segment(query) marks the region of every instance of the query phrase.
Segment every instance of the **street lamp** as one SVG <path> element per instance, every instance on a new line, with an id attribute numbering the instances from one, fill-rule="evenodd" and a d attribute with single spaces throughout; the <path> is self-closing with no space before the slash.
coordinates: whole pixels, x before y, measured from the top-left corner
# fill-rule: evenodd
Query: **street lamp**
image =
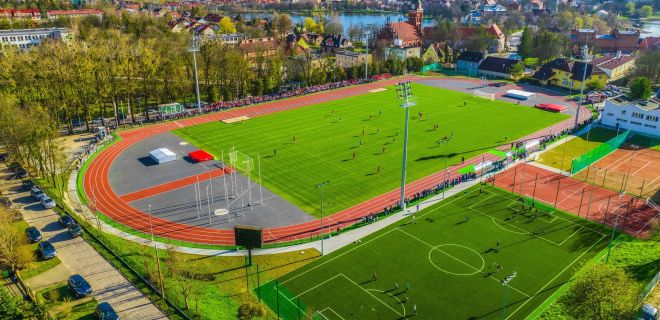
<path id="1" fill-rule="evenodd" d="M 582 54 L 584 61 L 584 67 L 582 80 L 580 92 L 580 96 L 578 106 L 576 113 L 575 121 L 574 125 L 574 129 L 577 129 L 579 120 L 580 110 L 581 107 L 583 102 L 583 93 L 585 85 L 586 75 L 588 64 L 588 62 L 590 58 L 588 51 L 588 46 L 585 44 L 582 48 Z"/>
<path id="2" fill-rule="evenodd" d="M 508 301 L 509 289 L 508 283 L 512 280 L 517 276 L 517 272 L 513 270 L 512 274 L 501 280 L 501 284 L 505 287 L 504 302 L 501 317 L 501 319 L 505 319 L 506 315 L 506 310 Z"/>
<path id="3" fill-rule="evenodd" d="M 320 183 L 316 185 L 316 188 L 320 190 L 320 198 L 321 202 L 320 206 L 321 212 L 321 233 L 320 231 L 321 239 L 321 255 L 325 254 L 324 253 L 324 237 L 323 233 L 324 227 L 323 223 L 324 195 L 324 187 L 331 183 L 329 182 L 331 181 L 326 181 Z"/>
<path id="4" fill-rule="evenodd" d="M 408 81 L 397 83 L 397 88 L 398 96 L 403 102 L 400 106 L 405 109 L 405 118 L 404 141 L 403 151 L 402 168 L 401 188 L 400 201 L 401 208 L 404 212 L 406 210 L 405 195 L 406 171 L 407 155 L 407 149 L 409 125 L 409 111 L 410 107 L 417 105 L 412 99 L 413 94 L 412 91 L 411 83 L 412 82 Z"/>
<path id="5" fill-rule="evenodd" d="M 444 169 L 445 175 L 448 176 L 447 171 L 448 150 L 448 145 L 451 140 L 453 140 L 454 132 L 455 131 L 451 131 L 450 137 L 446 137 L 438 141 L 438 143 L 445 143 L 445 152 Z M 445 192 L 446 188 L 443 184 L 442 198 L 444 199 L 445 197 Z"/>
<path id="6" fill-rule="evenodd" d="M 151 204 L 148 204 L 148 213 L 150 225 L 151 241 L 152 242 L 154 246 L 155 254 L 159 276 L 161 291 L 161 297 L 164 298 L 165 296 L 164 286 L 162 274 L 159 257 L 158 250 L 156 243 L 154 240 L 153 226 L 152 221 L 151 208 Z"/>
<path id="7" fill-rule="evenodd" d="M 368 80 L 368 39 L 370 34 L 371 34 L 370 30 L 366 30 L 364 33 L 365 39 L 365 48 L 366 52 L 365 57 L 365 80 Z"/>
<path id="8" fill-rule="evenodd" d="M 196 57 L 196 53 L 199 52 L 200 48 L 200 37 L 196 34 L 192 36 L 191 42 L 188 51 L 193 53 L 194 67 L 194 71 L 196 87 L 196 94 L 198 111 L 200 114 L 202 113 L 201 106 L 199 87 L 198 77 L 198 73 Z"/>

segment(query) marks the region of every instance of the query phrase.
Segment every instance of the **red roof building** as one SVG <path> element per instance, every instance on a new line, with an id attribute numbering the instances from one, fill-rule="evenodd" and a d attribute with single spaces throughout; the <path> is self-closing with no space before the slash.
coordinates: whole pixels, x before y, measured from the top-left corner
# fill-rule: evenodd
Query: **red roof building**
<path id="1" fill-rule="evenodd" d="M 632 53 L 638 50 L 640 35 L 639 30 L 633 31 L 621 31 L 617 28 L 613 28 L 610 34 L 597 34 L 595 30 L 591 29 L 575 29 L 571 30 L 569 38 L 571 47 L 575 52 L 579 51 L 580 47 L 586 44 L 591 47 L 595 47 L 595 52 L 602 53 L 615 53 L 619 51 L 626 53 Z"/>
<path id="2" fill-rule="evenodd" d="M 660 37 L 645 37 L 640 41 L 639 46 L 639 50 L 658 49 L 660 49 Z"/>
<path id="3" fill-rule="evenodd" d="M 392 45 L 400 47 L 419 47 L 422 45 L 423 35 L 422 31 L 423 9 L 420 1 L 418 1 L 416 10 L 410 10 L 408 13 L 408 21 L 392 23 L 386 24 L 382 30 L 378 34 L 377 39 L 388 45 Z"/>
<path id="4" fill-rule="evenodd" d="M 96 16 L 99 18 L 103 18 L 103 12 L 97 9 L 80 9 L 76 10 L 51 10 L 47 11 L 47 15 L 49 20 L 54 20 L 58 18 L 71 18 L 91 16 Z"/>
<path id="5" fill-rule="evenodd" d="M 0 19 L 26 19 L 37 20 L 41 19 L 41 14 L 39 10 L 33 9 L 20 9 L 16 10 L 12 9 L 0 9 Z"/>
<path id="6" fill-rule="evenodd" d="M 492 24 L 486 31 L 490 39 L 489 48 L 489 52 L 500 52 L 504 50 L 505 36 L 501 30 L 496 24 Z M 461 38 L 464 42 L 475 36 L 477 33 L 477 27 L 460 27 L 459 31 L 461 35 Z"/>

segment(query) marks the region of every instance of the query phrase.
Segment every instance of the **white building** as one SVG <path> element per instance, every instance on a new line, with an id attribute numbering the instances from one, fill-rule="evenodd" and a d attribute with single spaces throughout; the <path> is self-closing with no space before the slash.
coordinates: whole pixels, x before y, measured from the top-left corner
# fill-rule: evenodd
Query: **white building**
<path id="1" fill-rule="evenodd" d="M 228 45 L 237 45 L 240 41 L 248 39 L 247 35 L 240 33 L 233 33 L 229 34 L 219 34 L 221 35 L 215 37 L 220 41 L 221 44 Z"/>
<path id="2" fill-rule="evenodd" d="M 47 39 L 55 41 L 68 41 L 72 35 L 69 29 L 63 28 L 43 28 L 41 29 L 29 29 L 7 30 L 0 30 L 0 46 L 4 47 L 7 46 L 14 46 L 23 49 L 27 49 L 31 47 L 39 45 L 42 42 Z"/>
<path id="3" fill-rule="evenodd" d="M 644 101 L 632 101 L 624 97 L 616 97 L 618 98 L 606 100 L 602 114 L 601 123 L 608 126 L 621 128 L 648 135 L 660 137 L 660 100 L 656 98 Z"/>

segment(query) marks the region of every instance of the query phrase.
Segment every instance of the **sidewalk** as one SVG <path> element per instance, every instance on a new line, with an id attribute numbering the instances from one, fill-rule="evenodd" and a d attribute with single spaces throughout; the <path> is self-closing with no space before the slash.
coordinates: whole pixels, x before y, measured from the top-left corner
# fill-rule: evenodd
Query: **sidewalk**
<path id="1" fill-rule="evenodd" d="M 51 272 L 59 274 L 57 280 L 68 279 L 69 274 L 80 274 L 91 284 L 93 290 L 92 296 L 99 302 L 109 302 L 123 319 L 167 319 L 166 315 L 146 298 L 134 285 L 125 278 L 89 244 L 82 237 L 72 238 L 66 229 L 60 226 L 58 222 L 59 215 L 52 210 L 45 209 L 37 202 L 31 199 L 29 192 L 23 191 L 14 191 L 7 194 L 16 205 L 27 223 L 38 228 L 42 234 L 43 239 L 51 242 L 57 250 L 58 256 L 66 270 L 53 268 L 43 274 Z M 39 285 L 45 285 L 48 280 L 35 275 L 35 279 L 29 279 Z"/>

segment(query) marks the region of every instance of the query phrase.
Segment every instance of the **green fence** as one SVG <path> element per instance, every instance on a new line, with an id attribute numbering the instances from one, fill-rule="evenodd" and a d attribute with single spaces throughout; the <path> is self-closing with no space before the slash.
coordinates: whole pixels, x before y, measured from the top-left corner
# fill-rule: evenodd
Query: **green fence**
<path id="1" fill-rule="evenodd" d="M 432 63 L 434 64 L 429 64 L 422 67 L 422 73 L 426 73 L 430 71 L 434 71 L 432 72 L 438 71 L 442 68 L 441 67 L 439 63 Z"/>
<path id="2" fill-rule="evenodd" d="M 575 174 L 585 168 L 617 149 L 624 143 L 628 140 L 630 133 L 628 130 L 603 143 L 594 149 L 591 150 L 577 158 L 572 161 L 571 170 L 571 174 Z"/>

